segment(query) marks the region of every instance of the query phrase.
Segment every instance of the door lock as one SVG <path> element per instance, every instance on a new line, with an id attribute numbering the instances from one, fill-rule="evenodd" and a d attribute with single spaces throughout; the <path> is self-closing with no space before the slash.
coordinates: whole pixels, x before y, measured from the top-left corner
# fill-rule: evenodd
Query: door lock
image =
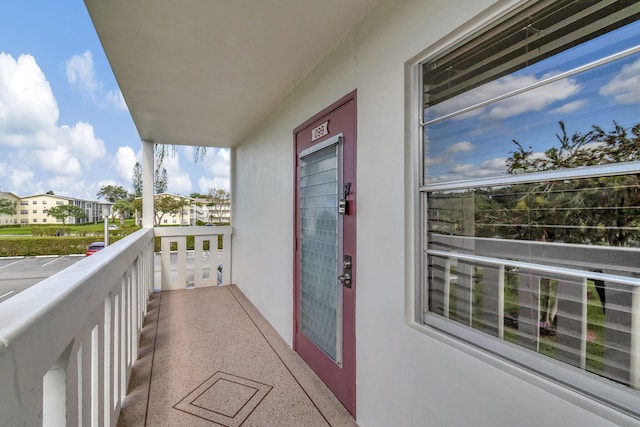
<path id="1" fill-rule="evenodd" d="M 348 182 L 344 184 L 343 197 L 339 200 L 338 207 L 338 213 L 341 215 L 348 215 L 348 207 L 347 196 L 349 195 L 351 187 L 351 184 L 352 183 Z"/>
<path id="2" fill-rule="evenodd" d="M 349 255 L 344 255 L 343 262 L 343 274 L 338 277 L 338 281 L 343 284 L 346 288 L 352 288 L 352 257 Z"/>

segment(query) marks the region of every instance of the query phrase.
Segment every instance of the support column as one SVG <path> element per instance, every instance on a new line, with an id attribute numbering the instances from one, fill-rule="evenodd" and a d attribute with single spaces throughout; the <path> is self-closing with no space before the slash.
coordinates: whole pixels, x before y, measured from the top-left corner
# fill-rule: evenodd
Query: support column
<path id="1" fill-rule="evenodd" d="M 142 201 L 142 224 L 143 228 L 152 228 L 154 225 L 154 200 L 153 196 L 154 190 L 154 142 L 152 141 L 143 140 L 142 143 L 143 150 L 142 151 L 143 188 Z"/>

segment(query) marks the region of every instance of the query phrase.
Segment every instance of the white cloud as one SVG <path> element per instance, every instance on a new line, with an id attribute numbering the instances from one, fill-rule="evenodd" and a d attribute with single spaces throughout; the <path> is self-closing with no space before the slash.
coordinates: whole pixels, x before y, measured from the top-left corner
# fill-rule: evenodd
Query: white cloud
<path id="1" fill-rule="evenodd" d="M 501 175 L 505 174 L 507 168 L 506 164 L 507 158 L 495 158 L 482 162 L 475 172 L 471 175 L 474 177 L 484 177 Z"/>
<path id="2" fill-rule="evenodd" d="M 187 195 L 192 191 L 192 185 L 190 176 L 186 173 L 179 173 L 179 174 L 170 175 L 167 190 L 170 193 Z"/>
<path id="3" fill-rule="evenodd" d="M 224 189 L 229 191 L 230 187 L 230 150 L 226 148 L 221 148 L 209 147 L 204 157 L 197 162 L 196 169 L 204 171 L 197 181 L 198 192 L 202 193 L 206 193 L 211 189 Z M 194 147 L 188 146 L 184 146 L 179 149 L 186 159 L 193 160 L 194 151 Z M 169 173 L 169 182 L 173 179 Z"/>
<path id="4" fill-rule="evenodd" d="M 487 107 L 489 118 L 500 120 L 530 111 L 541 111 L 555 102 L 566 99 L 578 93 L 583 87 L 572 79 L 563 79 L 511 97 Z"/>
<path id="5" fill-rule="evenodd" d="M 504 175 L 506 171 L 506 158 L 501 157 L 487 160 L 478 165 L 468 163 L 464 164 L 455 164 L 447 171 L 447 175 L 432 178 L 430 182 L 440 182 L 450 180 L 454 180 L 480 178 L 492 176 Z"/>
<path id="6" fill-rule="evenodd" d="M 472 164 L 456 164 L 448 171 L 455 174 L 461 174 L 465 176 L 469 176 L 476 168 L 476 166 Z"/>
<path id="7" fill-rule="evenodd" d="M 34 177 L 34 173 L 29 170 L 13 168 L 10 172 L 10 181 L 12 188 L 24 188 L 22 187 L 30 188 L 30 185 L 26 185 L 32 183 Z"/>
<path id="8" fill-rule="evenodd" d="M 59 176 L 80 176 L 93 162 L 106 154 L 104 142 L 95 136 L 93 127 L 90 123 L 79 122 L 72 126 L 56 124 L 60 113 L 50 86 L 34 58 L 29 55 L 21 55 L 17 60 L 4 53 L 0 53 L 0 144 L 18 149 L 8 152 L 13 164 L 20 164 L 23 169 L 9 167 L 13 188 L 21 189 L 26 186 L 25 175 L 32 181 L 35 173 L 26 170 L 45 170 Z M 36 185 L 32 183 L 28 188 L 35 189 Z"/>
<path id="9" fill-rule="evenodd" d="M 101 107 L 106 108 L 112 108 L 116 110 L 129 111 L 123 96 L 119 89 L 114 91 L 107 92 L 101 104 Z"/>
<path id="10" fill-rule="evenodd" d="M 168 180 L 167 191 L 168 192 L 176 194 L 187 194 L 191 192 L 192 186 L 189 174 L 181 171 L 180 166 L 180 155 L 179 151 L 176 151 L 175 155 L 170 155 L 165 158 L 163 166 L 167 171 Z"/>
<path id="11" fill-rule="evenodd" d="M 579 93 L 582 87 L 575 79 L 562 79 L 484 107 L 476 109 L 456 117 L 458 120 L 480 115 L 485 115 L 492 120 L 499 120 L 530 111 L 541 111 L 555 102 L 564 100 Z M 434 114 L 438 116 L 454 112 L 459 110 L 533 84 L 548 77 L 548 75 L 538 77 L 531 75 L 515 76 L 509 75 L 488 83 L 444 102 L 433 107 Z"/>
<path id="12" fill-rule="evenodd" d="M 503 174 L 506 169 L 506 164 L 507 158 L 495 158 L 482 162 L 479 169 L 497 171 Z"/>
<path id="13" fill-rule="evenodd" d="M 70 151 L 66 146 L 59 146 L 54 148 L 34 151 L 33 154 L 38 161 L 42 169 L 50 171 L 60 175 L 66 175 L 77 176 L 82 173 L 82 168 L 77 157 L 74 157 Z"/>
<path id="14" fill-rule="evenodd" d="M 446 152 L 452 154 L 456 153 L 472 151 L 474 149 L 474 145 L 470 142 L 466 141 L 461 141 L 463 142 L 459 142 L 452 145 L 447 148 Z"/>
<path id="15" fill-rule="evenodd" d="M 20 146 L 24 141 L 23 135 L 34 135 L 42 131 L 49 132 L 54 128 L 59 116 L 59 110 L 49 84 L 32 55 L 22 55 L 16 60 L 10 55 L 0 51 L 0 145 Z"/>
<path id="16" fill-rule="evenodd" d="M 220 188 L 229 189 L 230 175 L 230 169 L 229 164 L 230 156 L 229 149 L 225 149 L 208 147 L 205 155 L 194 164 L 194 156 L 195 148 L 191 146 L 177 146 L 174 154 L 167 156 L 164 161 L 163 166 L 167 170 L 168 182 L 167 192 L 182 194 L 188 194 L 194 191 L 205 193 L 212 188 Z M 181 158 L 191 166 L 191 174 L 181 170 Z M 196 173 L 202 175 L 197 179 L 198 190 L 195 190 L 190 175 L 195 175 Z"/>
<path id="17" fill-rule="evenodd" d="M 96 191 L 91 194 L 87 194 L 87 186 L 84 180 L 79 180 L 75 177 L 71 176 L 54 176 L 46 181 L 47 188 L 52 190 L 55 194 L 70 197 L 83 197 L 92 200 L 96 198 Z"/>
<path id="18" fill-rule="evenodd" d="M 101 187 L 109 185 L 116 186 L 120 184 L 114 180 L 110 179 L 105 179 L 107 180 L 100 180 L 98 183 L 98 187 Z"/>
<path id="19" fill-rule="evenodd" d="M 137 157 L 134 151 L 131 147 L 127 146 L 120 146 L 115 155 L 115 167 L 121 179 L 127 182 L 131 182 L 133 174 L 133 169 L 137 161 Z"/>
<path id="20" fill-rule="evenodd" d="M 66 63 L 66 69 L 67 81 L 72 87 L 76 88 L 89 97 L 94 98 L 96 92 L 99 88 L 99 85 L 96 80 L 93 62 L 93 57 L 91 52 L 88 50 L 79 55 L 73 55 Z"/>
<path id="21" fill-rule="evenodd" d="M 230 158 L 231 156 L 228 148 L 215 148 L 212 153 L 207 153 L 207 157 L 205 161 L 207 168 L 207 172 L 208 172 L 215 177 L 220 177 L 229 178 L 231 175 Z"/>
<path id="22" fill-rule="evenodd" d="M 77 90 L 85 96 L 90 99 L 99 107 L 105 109 L 111 109 L 123 111 L 127 111 L 127 107 L 122 94 L 119 89 L 109 91 L 105 92 L 102 82 L 97 79 L 91 51 L 87 50 L 83 53 L 74 55 L 66 62 L 66 74 L 69 85 Z"/>
<path id="23" fill-rule="evenodd" d="M 619 103 L 636 103 L 640 102 L 640 60 L 636 60 L 634 63 L 625 65 L 620 72 L 610 81 L 599 90 L 600 95 L 609 96 L 613 96 Z"/>
<path id="24" fill-rule="evenodd" d="M 230 179 L 227 177 L 219 177 L 209 178 L 202 175 L 198 180 L 199 193 L 207 193 L 211 189 L 223 189 L 230 192 Z"/>
<path id="25" fill-rule="evenodd" d="M 565 114 L 570 113 L 576 111 L 580 109 L 587 104 L 587 100 L 579 100 L 567 103 L 558 108 L 554 109 L 549 112 L 551 114 Z"/>
<path id="26" fill-rule="evenodd" d="M 230 150 L 225 148 L 220 148 L 222 149 L 218 149 L 217 154 L 218 158 L 229 164 L 230 160 Z"/>
<path id="27" fill-rule="evenodd" d="M 74 154 L 88 167 L 92 162 L 105 156 L 106 150 L 103 141 L 95 136 L 94 129 L 91 124 L 83 122 L 79 122 L 74 126 L 62 126 L 60 129 L 61 137 L 66 145 L 70 147 Z"/>
<path id="28" fill-rule="evenodd" d="M 454 159 L 450 156 L 442 156 L 438 157 L 427 157 L 425 160 L 425 164 L 428 165 L 436 165 L 444 163 L 451 163 Z"/>
<path id="29" fill-rule="evenodd" d="M 37 162 L 39 168 L 64 176 L 78 176 L 82 174 L 83 168 L 88 168 L 96 160 L 102 158 L 106 155 L 106 151 L 103 140 L 95 137 L 93 126 L 82 121 L 73 126 L 63 126 L 53 129 L 51 133 L 46 135 L 41 134 L 34 140 L 39 140 L 38 144 L 30 150 L 30 154 Z"/>

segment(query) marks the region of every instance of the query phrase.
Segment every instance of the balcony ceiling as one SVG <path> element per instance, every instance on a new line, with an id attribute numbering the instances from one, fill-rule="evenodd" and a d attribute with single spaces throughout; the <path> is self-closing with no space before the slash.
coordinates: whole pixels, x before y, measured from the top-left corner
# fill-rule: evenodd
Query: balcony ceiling
<path id="1" fill-rule="evenodd" d="M 139 0 L 84 0 L 87 8 L 141 138 L 158 143 L 231 147 L 243 140 L 296 84 L 379 0 Z"/>

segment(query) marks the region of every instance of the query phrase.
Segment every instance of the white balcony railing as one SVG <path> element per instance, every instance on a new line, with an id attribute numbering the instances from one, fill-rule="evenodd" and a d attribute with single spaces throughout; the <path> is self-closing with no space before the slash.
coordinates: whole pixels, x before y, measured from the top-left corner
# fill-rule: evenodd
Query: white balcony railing
<path id="1" fill-rule="evenodd" d="M 161 269 L 160 280 L 161 290 L 168 290 L 183 289 L 193 287 L 215 286 L 219 284 L 226 285 L 231 283 L 231 226 L 206 226 L 202 227 L 163 227 L 155 228 L 155 235 L 161 238 Z M 218 243 L 221 237 L 223 250 L 219 250 Z M 219 267 L 223 271 L 219 280 L 217 273 Z"/>
<path id="2" fill-rule="evenodd" d="M 153 230 L 146 229 L 129 236 L 95 255 L 79 262 L 2 303 L 0 310 L 0 410 L 3 425 L 16 426 L 115 425 L 126 390 L 130 369 L 137 356 L 138 339 L 153 281 Z"/>
<path id="3" fill-rule="evenodd" d="M 162 290 L 183 288 L 189 285 L 190 269 L 187 265 L 186 236 L 194 236 L 195 246 L 193 253 L 193 286 L 217 285 L 217 266 L 223 264 L 223 284 L 230 284 L 230 241 L 231 227 L 173 227 L 141 230 L 125 238 L 3 302 L 0 308 L 0 425 L 5 426 L 69 426 L 78 425 L 115 426 L 125 397 L 131 368 L 138 355 L 138 342 L 150 294 L 154 288 L 154 234 L 161 237 L 163 247 L 171 249 L 171 242 L 176 242 L 176 251 L 170 255 L 170 249 L 163 252 L 163 260 L 168 259 L 161 278 Z M 218 235 L 223 235 L 224 255 L 217 251 Z M 171 258 L 179 260 L 176 266 L 171 265 Z"/>
<path id="4" fill-rule="evenodd" d="M 636 249 L 541 242 L 516 241 L 437 235 L 431 234 L 431 247 L 426 250 L 429 275 L 428 287 L 425 291 L 425 322 L 453 333 L 462 334 L 461 325 L 546 356 L 608 379 L 631 390 L 640 390 L 640 254 Z M 531 368 L 546 372 L 549 366 L 536 365 L 537 361 L 521 353 L 514 352 L 492 340 L 492 351 L 503 354 Z M 637 413 L 637 402 L 628 397 L 633 394 L 622 391 L 614 403 Z M 468 334 L 466 340 L 483 344 L 479 334 Z M 443 317 L 455 322 L 442 322 Z M 567 377 L 568 383 L 576 383 Z M 622 390 L 617 387 L 612 393 Z"/>

